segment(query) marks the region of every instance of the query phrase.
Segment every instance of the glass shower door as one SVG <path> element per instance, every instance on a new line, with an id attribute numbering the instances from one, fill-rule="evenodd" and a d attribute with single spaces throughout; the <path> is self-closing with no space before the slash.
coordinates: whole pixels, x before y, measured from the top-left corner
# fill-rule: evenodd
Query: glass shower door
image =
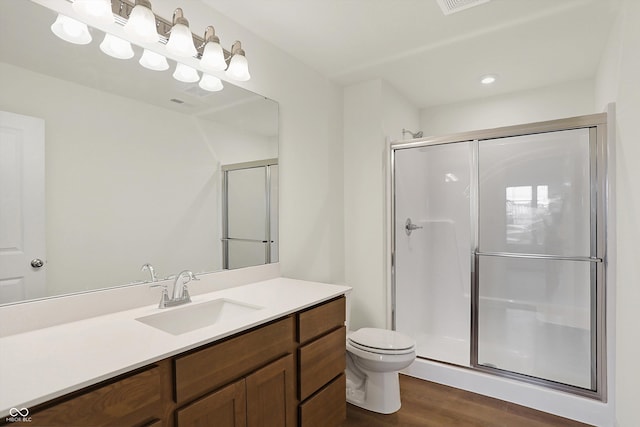
<path id="1" fill-rule="evenodd" d="M 398 150 L 394 153 L 395 223 L 394 236 L 395 240 L 394 269 L 395 329 L 415 338 L 417 347 L 417 356 L 464 366 L 470 366 L 470 323 L 471 255 L 470 170 L 472 155 L 472 143 L 468 141 L 457 143 L 410 148 Z"/>
<path id="2" fill-rule="evenodd" d="M 278 261 L 278 246 L 275 238 L 278 234 L 277 215 L 278 201 L 277 197 L 278 187 L 278 168 L 273 160 L 223 166 L 223 269 L 233 269 L 264 264 Z"/>
<path id="3" fill-rule="evenodd" d="M 477 366 L 496 369 L 595 391 L 595 315 L 597 258 L 595 240 L 595 164 L 593 160 L 595 142 L 586 128 L 521 136 L 478 141 L 478 243 L 476 255 L 477 305 Z"/>

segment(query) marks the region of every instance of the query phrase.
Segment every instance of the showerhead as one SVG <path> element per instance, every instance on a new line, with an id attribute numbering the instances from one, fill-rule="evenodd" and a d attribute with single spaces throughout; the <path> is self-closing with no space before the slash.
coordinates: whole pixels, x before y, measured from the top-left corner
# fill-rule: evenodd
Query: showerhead
<path id="1" fill-rule="evenodd" d="M 403 139 L 407 133 L 410 134 L 413 139 L 423 137 L 423 131 L 413 132 L 407 129 L 402 128 Z"/>

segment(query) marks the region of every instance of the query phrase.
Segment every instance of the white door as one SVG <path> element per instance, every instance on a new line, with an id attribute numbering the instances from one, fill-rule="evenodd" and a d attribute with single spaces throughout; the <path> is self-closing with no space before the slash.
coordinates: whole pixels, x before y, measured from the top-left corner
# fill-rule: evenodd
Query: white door
<path id="1" fill-rule="evenodd" d="M 0 111 L 0 304 L 35 298 L 44 297 L 46 293 L 45 267 L 46 259 L 45 232 L 44 123 L 42 119 Z"/>

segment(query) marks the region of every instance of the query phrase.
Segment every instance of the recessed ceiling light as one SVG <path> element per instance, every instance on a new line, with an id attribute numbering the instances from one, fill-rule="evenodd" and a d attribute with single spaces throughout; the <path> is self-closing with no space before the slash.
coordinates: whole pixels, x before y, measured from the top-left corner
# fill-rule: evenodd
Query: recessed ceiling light
<path id="1" fill-rule="evenodd" d="M 491 84 L 495 82 L 497 78 L 495 75 L 486 75 L 481 78 L 481 83 L 485 85 L 487 85 Z"/>

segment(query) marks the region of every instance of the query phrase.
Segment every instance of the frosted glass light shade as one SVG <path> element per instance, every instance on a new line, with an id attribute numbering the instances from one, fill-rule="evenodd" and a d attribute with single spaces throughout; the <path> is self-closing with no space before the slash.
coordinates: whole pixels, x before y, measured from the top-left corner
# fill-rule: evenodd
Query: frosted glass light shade
<path id="1" fill-rule="evenodd" d="M 124 31 L 130 38 L 133 42 L 150 43 L 159 41 L 159 36 L 156 28 L 155 17 L 150 8 L 145 6 L 144 2 L 139 5 L 137 1 L 124 27 Z"/>
<path id="2" fill-rule="evenodd" d="M 108 55 L 117 59 L 129 59 L 133 57 L 134 53 L 130 43 L 127 41 L 120 38 L 107 33 L 104 39 L 100 45 L 100 50 L 104 53 Z"/>
<path id="3" fill-rule="evenodd" d="M 187 83 L 191 83 L 195 82 L 199 80 L 199 76 L 196 69 L 181 63 L 177 63 L 176 68 L 172 76 L 177 80 Z"/>
<path id="4" fill-rule="evenodd" d="M 112 11 L 110 0 L 74 0 L 72 7 L 76 12 L 86 17 L 100 22 L 104 24 L 110 24 L 114 22 L 114 17 Z"/>
<path id="5" fill-rule="evenodd" d="M 204 48 L 202 57 L 200 61 L 200 64 L 203 69 L 207 71 L 220 71 L 224 70 L 227 66 L 226 62 L 225 62 L 223 50 L 219 43 L 213 42 L 207 42 Z"/>
<path id="6" fill-rule="evenodd" d="M 163 71 L 168 69 L 169 65 L 165 57 L 162 55 L 144 48 L 143 54 L 140 59 L 139 62 L 142 66 L 148 69 L 156 71 Z"/>
<path id="7" fill-rule="evenodd" d="M 248 68 L 248 62 L 245 56 L 238 54 L 234 54 L 231 59 L 229 66 L 225 74 L 230 78 L 237 81 L 246 81 L 250 79 L 250 76 Z"/>
<path id="8" fill-rule="evenodd" d="M 203 90 L 214 92 L 219 91 L 223 89 L 223 85 L 220 79 L 214 76 L 207 74 L 203 74 L 203 75 L 199 83 L 200 88 L 205 89 Z"/>
<path id="9" fill-rule="evenodd" d="M 53 33 L 58 37 L 68 42 L 81 45 L 90 43 L 92 39 L 86 24 L 61 14 L 59 14 L 55 22 L 50 27 Z"/>
<path id="10" fill-rule="evenodd" d="M 169 40 L 166 45 L 167 51 L 177 56 L 184 57 L 191 57 L 196 56 L 197 53 L 189 27 L 179 23 L 177 23 L 171 28 Z"/>

